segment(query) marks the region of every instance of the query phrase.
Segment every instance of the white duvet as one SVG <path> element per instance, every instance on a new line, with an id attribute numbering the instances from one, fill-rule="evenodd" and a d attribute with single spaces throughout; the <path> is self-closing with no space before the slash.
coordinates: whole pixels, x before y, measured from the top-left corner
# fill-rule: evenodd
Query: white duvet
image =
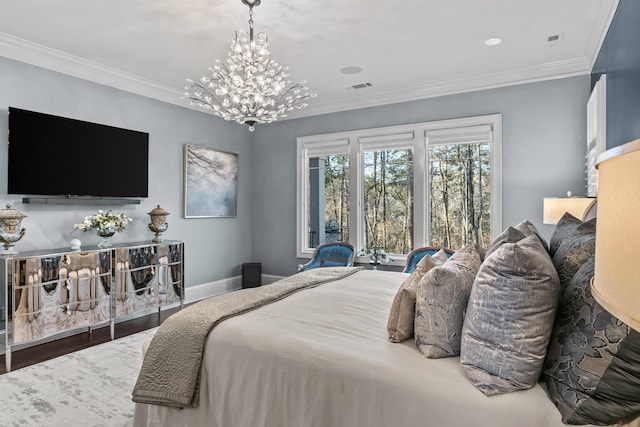
<path id="1" fill-rule="evenodd" d="M 391 301 L 406 275 L 402 273 L 365 270 L 338 281 L 301 291 L 280 301 L 224 321 L 213 329 L 207 341 L 202 369 L 199 407 L 179 410 L 136 403 L 134 426 L 282 427 L 453 427 L 457 426 L 530 427 L 563 426 L 559 413 L 539 385 L 530 390 L 489 397 L 485 396 L 468 382 L 457 358 L 425 359 L 411 340 L 396 345 L 387 340 L 386 325 Z"/>

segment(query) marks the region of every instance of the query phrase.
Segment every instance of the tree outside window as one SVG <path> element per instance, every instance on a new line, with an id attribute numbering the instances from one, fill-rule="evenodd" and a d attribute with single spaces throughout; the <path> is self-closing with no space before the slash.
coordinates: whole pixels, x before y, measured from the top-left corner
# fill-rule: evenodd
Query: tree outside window
<path id="1" fill-rule="evenodd" d="M 363 203 L 365 247 L 370 248 L 381 248 L 390 253 L 405 254 L 411 251 L 413 243 L 413 149 L 394 149 L 388 150 L 364 151 L 363 156 L 364 184 Z"/>
<path id="2" fill-rule="evenodd" d="M 430 223 L 430 245 L 457 249 L 468 243 L 477 243 L 486 248 L 491 240 L 491 179 L 491 161 L 490 142 L 484 143 L 454 144 L 433 145 L 429 147 L 429 197 L 427 198 Z"/>

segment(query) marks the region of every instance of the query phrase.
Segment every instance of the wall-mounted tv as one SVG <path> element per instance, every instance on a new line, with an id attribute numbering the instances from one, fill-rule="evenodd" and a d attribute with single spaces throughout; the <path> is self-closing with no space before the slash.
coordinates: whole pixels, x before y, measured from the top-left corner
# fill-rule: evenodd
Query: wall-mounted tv
<path id="1" fill-rule="evenodd" d="M 120 128 L 9 107 L 8 168 L 8 194 L 52 196 L 133 197 L 148 197 L 148 133 Z"/>

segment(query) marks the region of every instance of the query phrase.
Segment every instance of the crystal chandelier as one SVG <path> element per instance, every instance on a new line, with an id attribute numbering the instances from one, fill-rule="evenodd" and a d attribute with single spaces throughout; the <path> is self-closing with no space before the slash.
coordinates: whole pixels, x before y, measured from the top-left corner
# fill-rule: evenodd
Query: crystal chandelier
<path id="1" fill-rule="evenodd" d="M 270 123 L 280 118 L 286 117 L 287 112 L 296 109 L 302 109 L 308 106 L 304 101 L 317 95 L 309 93 L 304 81 L 294 84 L 289 80 L 288 67 L 283 67 L 271 59 L 266 33 L 258 33 L 254 35 L 253 16 L 253 7 L 259 5 L 262 0 L 241 0 L 249 9 L 249 34 L 243 31 L 236 30 L 226 62 L 217 61 L 213 68 L 209 68 L 212 77 L 202 77 L 198 82 L 188 79 L 184 98 L 189 99 L 191 104 L 209 110 L 226 120 L 234 120 L 238 123 L 247 125 L 252 132 L 256 123 Z"/>

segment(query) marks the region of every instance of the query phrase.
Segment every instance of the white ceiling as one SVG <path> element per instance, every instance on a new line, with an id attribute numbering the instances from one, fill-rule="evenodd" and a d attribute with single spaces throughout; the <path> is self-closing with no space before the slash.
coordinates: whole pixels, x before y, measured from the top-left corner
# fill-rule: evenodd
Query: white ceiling
<path id="1" fill-rule="evenodd" d="M 307 80 L 310 90 L 318 94 L 306 109 L 291 116 L 298 117 L 506 85 L 589 73 L 619 0 L 264 0 L 254 11 L 255 29 L 268 33 L 272 56 L 277 62 L 290 67 L 292 81 Z M 235 29 L 248 29 L 248 8 L 238 0 L 0 0 L 0 55 L 187 107 L 187 101 L 180 99 L 186 78 L 199 79 L 217 59 L 225 59 Z M 349 66 L 360 66 L 364 71 L 354 75 L 342 74 L 339 69 Z M 500 37 L 504 42 L 490 48 L 482 43 L 490 37 Z M 552 35 L 560 35 L 560 41 L 552 46 L 546 40 Z M 367 82 L 373 86 L 357 90 L 349 86 Z"/>

